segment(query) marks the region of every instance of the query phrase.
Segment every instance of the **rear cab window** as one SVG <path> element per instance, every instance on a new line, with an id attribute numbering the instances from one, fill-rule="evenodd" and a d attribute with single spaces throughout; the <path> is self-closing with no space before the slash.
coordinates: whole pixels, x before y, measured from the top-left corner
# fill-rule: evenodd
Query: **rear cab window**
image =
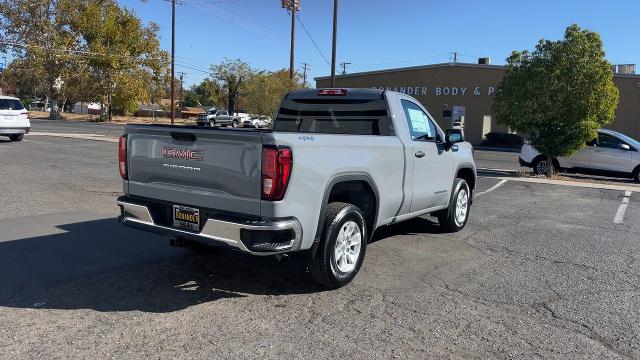
<path id="1" fill-rule="evenodd" d="M 364 98 L 360 99 L 351 97 L 340 98 L 336 97 L 325 97 L 320 96 L 307 98 L 287 98 L 283 101 L 276 119 L 274 127 L 274 131 L 287 132 L 329 134 L 362 135 L 393 136 L 395 135 L 392 119 L 389 118 L 386 101 L 381 96 L 377 98 Z"/>

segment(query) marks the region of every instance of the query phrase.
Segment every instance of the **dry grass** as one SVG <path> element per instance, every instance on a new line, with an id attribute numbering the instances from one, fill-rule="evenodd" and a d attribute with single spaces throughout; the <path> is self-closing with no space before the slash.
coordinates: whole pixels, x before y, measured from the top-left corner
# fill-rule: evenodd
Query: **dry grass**
<path id="1" fill-rule="evenodd" d="M 118 116 L 112 116 L 112 123 L 125 124 L 129 123 L 132 124 L 170 124 L 170 118 L 160 118 L 156 117 L 155 120 L 150 117 L 119 116 Z M 62 120 L 81 122 L 100 122 L 99 116 L 86 114 L 62 113 Z M 29 111 L 30 118 L 35 119 L 49 119 L 49 112 L 33 111 Z M 196 123 L 196 119 L 187 119 L 175 118 L 175 124 L 192 125 Z"/>

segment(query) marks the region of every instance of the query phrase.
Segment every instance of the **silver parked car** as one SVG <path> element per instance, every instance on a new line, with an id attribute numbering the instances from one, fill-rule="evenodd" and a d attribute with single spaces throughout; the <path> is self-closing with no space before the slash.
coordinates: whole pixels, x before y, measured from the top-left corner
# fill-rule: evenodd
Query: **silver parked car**
<path id="1" fill-rule="evenodd" d="M 573 172 L 634 178 L 636 182 L 640 182 L 640 142 L 624 134 L 611 130 L 599 129 L 597 138 L 587 143 L 586 147 L 569 157 L 560 157 L 554 160 L 553 166 L 558 170 Z M 525 144 L 522 148 L 519 161 L 522 166 L 533 168 L 534 173 L 539 174 L 545 173 L 548 165 L 546 157 L 529 144 Z"/>

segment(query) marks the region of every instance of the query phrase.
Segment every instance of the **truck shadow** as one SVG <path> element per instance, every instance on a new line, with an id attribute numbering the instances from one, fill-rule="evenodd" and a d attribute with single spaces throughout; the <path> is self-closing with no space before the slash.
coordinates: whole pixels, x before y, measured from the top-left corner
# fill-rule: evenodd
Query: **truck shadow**
<path id="1" fill-rule="evenodd" d="M 282 263 L 271 257 L 257 257 L 226 249 L 199 247 L 196 251 L 169 247 L 166 238 L 124 227 L 113 218 L 58 225 L 59 233 L 29 238 L 0 242 L 0 306 L 18 308 L 53 309 L 65 310 L 90 309 L 101 312 L 124 311 L 137 311 L 159 313 L 178 311 L 194 305 L 230 298 L 237 298 L 255 295 L 282 295 L 316 293 L 325 290 L 311 281 L 306 271 L 306 260 L 301 256 L 292 256 L 288 262 Z M 402 234 L 440 233 L 438 224 L 423 217 L 380 229 L 374 236 L 374 242 Z"/>
<path id="2" fill-rule="evenodd" d="M 408 235 L 431 234 L 438 234 L 443 232 L 438 223 L 437 219 L 433 219 L 428 217 L 418 217 L 399 223 L 379 228 L 374 234 L 369 243 L 373 243 L 393 237 L 397 235 Z"/>
<path id="3" fill-rule="evenodd" d="M 318 292 L 323 290 L 308 280 L 302 258 L 281 264 L 272 257 L 256 257 L 228 250 L 209 249 L 197 252 L 169 246 L 166 238 L 122 227 L 115 218 L 59 225 L 60 233 L 36 237 L 0 242 L 0 306 L 19 308 L 69 309 L 89 309 L 106 312 L 117 311 L 169 312 L 181 310 L 194 305 L 223 299 L 257 295 L 281 295 Z"/>

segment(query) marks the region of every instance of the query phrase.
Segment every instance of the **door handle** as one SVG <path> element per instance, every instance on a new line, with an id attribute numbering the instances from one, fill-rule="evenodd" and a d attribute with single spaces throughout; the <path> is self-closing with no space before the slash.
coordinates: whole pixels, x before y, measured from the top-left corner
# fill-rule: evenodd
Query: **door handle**
<path id="1" fill-rule="evenodd" d="M 417 158 L 421 158 L 425 156 L 425 153 L 423 151 L 419 151 L 415 153 L 415 155 Z"/>

